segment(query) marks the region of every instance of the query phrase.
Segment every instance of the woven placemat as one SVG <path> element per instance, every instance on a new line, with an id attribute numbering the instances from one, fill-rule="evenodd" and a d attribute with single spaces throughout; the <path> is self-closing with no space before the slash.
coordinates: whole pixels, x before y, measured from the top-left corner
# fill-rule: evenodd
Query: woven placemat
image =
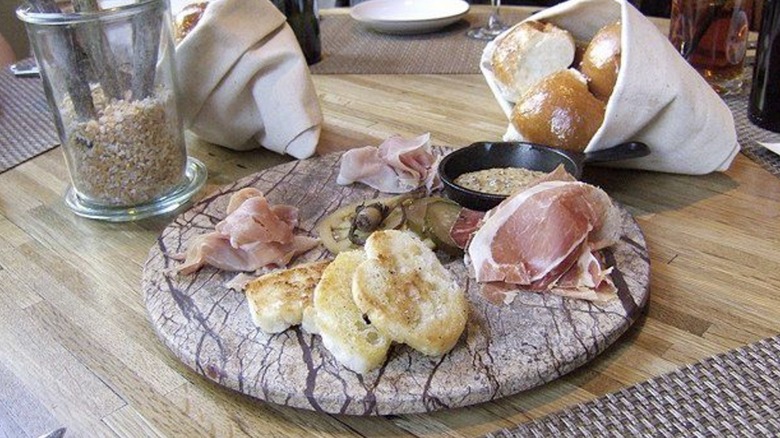
<path id="1" fill-rule="evenodd" d="M 471 27 L 487 23 L 488 14 L 471 12 L 461 20 L 437 32 L 419 35 L 393 35 L 378 33 L 370 30 L 347 15 L 324 15 L 320 21 L 323 60 L 310 67 L 313 74 L 479 74 L 479 61 L 486 42 L 468 38 L 465 32 Z M 529 15 L 516 11 L 501 11 L 502 20 L 508 24 L 515 24 Z"/>
<path id="2" fill-rule="evenodd" d="M 776 143 L 780 142 L 780 133 L 775 133 L 758 127 L 750 122 L 747 115 L 747 111 L 750 89 L 750 83 L 748 82 L 740 93 L 733 96 L 727 96 L 725 100 L 733 114 L 737 132 L 738 138 L 742 153 L 760 165 L 765 169 L 776 176 L 780 177 L 780 156 L 759 145 L 758 142 Z"/>
<path id="3" fill-rule="evenodd" d="M 59 140 L 47 102 L 41 80 L 37 78 L 18 78 L 5 68 L 0 68 L 0 173 L 53 148 L 59 144 Z"/>
<path id="4" fill-rule="evenodd" d="M 780 436 L 780 337 L 773 337 L 703 361 L 600 398 L 547 416 L 515 428 L 502 430 L 487 436 L 494 438 L 540 437 L 563 437 L 648 436 L 658 437 L 747 436 Z"/>

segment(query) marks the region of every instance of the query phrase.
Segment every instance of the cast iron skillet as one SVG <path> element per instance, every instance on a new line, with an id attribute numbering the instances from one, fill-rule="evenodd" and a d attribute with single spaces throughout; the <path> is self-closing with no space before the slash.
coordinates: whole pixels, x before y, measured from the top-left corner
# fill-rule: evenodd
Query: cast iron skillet
<path id="1" fill-rule="evenodd" d="M 636 142 L 623 143 L 604 150 L 587 153 L 571 152 L 526 142 L 478 142 L 449 154 L 442 159 L 438 171 L 444 186 L 445 193 L 452 199 L 465 207 L 476 210 L 486 211 L 501 202 L 506 196 L 478 192 L 465 188 L 454 183 L 455 178 L 464 173 L 491 168 L 519 167 L 551 173 L 560 163 L 564 165 L 566 171 L 578 179 L 581 177 L 584 165 L 590 163 L 599 163 L 643 157 L 649 154 L 650 150 L 644 143 Z"/>

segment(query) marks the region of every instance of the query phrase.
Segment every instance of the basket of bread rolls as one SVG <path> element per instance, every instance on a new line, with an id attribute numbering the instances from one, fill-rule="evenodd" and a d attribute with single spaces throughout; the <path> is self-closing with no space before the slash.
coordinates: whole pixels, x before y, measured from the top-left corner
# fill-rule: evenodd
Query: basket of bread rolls
<path id="1" fill-rule="evenodd" d="M 504 141 L 526 141 L 578 152 L 593 152 L 631 140 L 648 144 L 652 154 L 642 158 L 608 163 L 613 166 L 685 174 L 703 174 L 727 169 L 739 150 L 732 113 L 720 97 L 671 45 L 665 35 L 637 9 L 625 0 L 571 0 L 539 12 L 509 29 L 485 47 L 479 66 L 509 122 Z"/>

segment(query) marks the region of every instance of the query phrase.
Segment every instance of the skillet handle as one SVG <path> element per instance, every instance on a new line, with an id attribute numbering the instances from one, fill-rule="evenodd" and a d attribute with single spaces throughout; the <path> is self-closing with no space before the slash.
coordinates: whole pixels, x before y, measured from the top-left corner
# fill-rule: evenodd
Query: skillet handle
<path id="1" fill-rule="evenodd" d="M 646 144 L 639 142 L 625 142 L 609 148 L 598 151 L 584 153 L 583 160 L 584 163 L 596 163 L 618 161 L 628 159 L 644 157 L 650 154 L 650 149 Z"/>

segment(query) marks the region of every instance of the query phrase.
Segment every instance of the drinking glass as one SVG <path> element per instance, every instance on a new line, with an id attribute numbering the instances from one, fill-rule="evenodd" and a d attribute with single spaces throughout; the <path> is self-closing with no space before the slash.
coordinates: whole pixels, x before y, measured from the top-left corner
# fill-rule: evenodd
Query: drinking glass
<path id="1" fill-rule="evenodd" d="M 481 40 L 492 40 L 508 28 L 509 26 L 502 22 L 500 18 L 500 10 L 501 0 L 491 0 L 491 5 L 492 9 L 486 25 L 476 28 L 471 29 L 466 33 L 469 37 Z"/>
<path id="2" fill-rule="evenodd" d="M 753 0 L 672 0 L 670 31 L 669 38 L 673 45 L 681 54 L 708 82 L 719 93 L 725 95 L 738 92 L 743 84 L 744 61 L 747 45 L 749 18 L 751 17 Z"/>

